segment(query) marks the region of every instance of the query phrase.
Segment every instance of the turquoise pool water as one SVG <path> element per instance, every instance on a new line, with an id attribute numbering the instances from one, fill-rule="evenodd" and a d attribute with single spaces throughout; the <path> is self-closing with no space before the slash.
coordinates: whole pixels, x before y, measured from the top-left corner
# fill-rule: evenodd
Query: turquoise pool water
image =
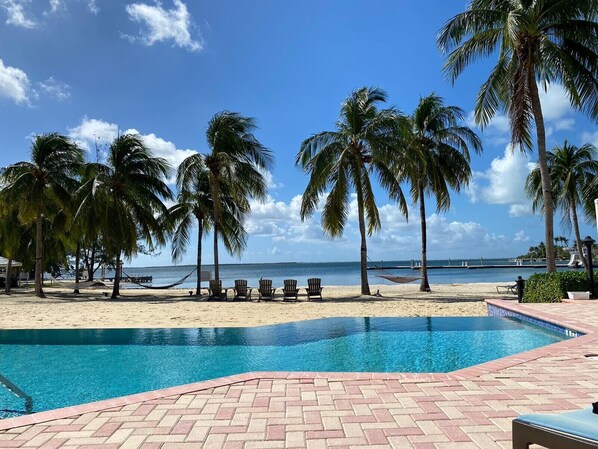
<path id="1" fill-rule="evenodd" d="M 332 318 L 252 328 L 142 329 L 46 330 L 0 330 L 0 372 L 33 398 L 35 412 L 251 371 L 422 372 L 448 372 L 567 339 L 565 335 L 511 318 L 487 317 L 465 318 Z M 23 401 L 0 388 L 0 417 L 22 412 L 24 408 Z"/>

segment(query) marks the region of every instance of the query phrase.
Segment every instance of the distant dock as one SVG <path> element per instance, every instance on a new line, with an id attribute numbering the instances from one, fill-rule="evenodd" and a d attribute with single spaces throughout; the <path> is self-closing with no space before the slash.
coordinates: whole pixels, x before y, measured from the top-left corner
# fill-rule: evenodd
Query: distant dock
<path id="1" fill-rule="evenodd" d="M 508 264 L 488 265 L 482 264 L 474 265 L 465 264 L 461 265 L 428 265 L 427 270 L 442 269 L 511 269 L 515 268 L 520 269 L 537 269 L 546 268 L 546 264 Z M 412 266 L 403 265 L 399 266 L 377 266 L 367 267 L 368 270 L 398 270 L 402 269 L 421 270 L 421 265 L 414 265 Z M 565 264 L 556 264 L 557 268 L 572 268 Z"/>

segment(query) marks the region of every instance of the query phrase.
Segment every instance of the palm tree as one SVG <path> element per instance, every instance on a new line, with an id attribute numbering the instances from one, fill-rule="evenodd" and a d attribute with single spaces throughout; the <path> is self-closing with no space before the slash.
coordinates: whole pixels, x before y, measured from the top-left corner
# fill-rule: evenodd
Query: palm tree
<path id="1" fill-rule="evenodd" d="M 466 11 L 450 19 L 440 32 L 438 39 L 439 48 L 445 54 L 449 53 L 444 69 L 453 83 L 468 64 L 480 58 L 496 54 L 499 60 L 478 93 L 475 110 L 476 123 L 486 127 L 499 109 L 507 110 L 509 117 L 512 143 L 524 150 L 532 147 L 532 119 L 535 124 L 539 167 L 541 176 L 545 217 L 545 239 L 547 250 L 547 271 L 556 271 L 553 235 L 553 204 L 550 177 L 547 163 L 545 127 L 538 89 L 538 82 L 546 86 L 554 81 L 562 83 L 573 107 L 588 112 L 592 118 L 598 117 L 598 26 L 596 22 L 598 1 L 592 0 L 471 0 Z"/>
<path id="2" fill-rule="evenodd" d="M 7 258 L 7 264 L 5 280 L 5 293 L 8 294 L 10 293 L 13 264 L 14 260 L 21 255 L 23 255 L 25 247 L 28 242 L 27 235 L 29 230 L 21 225 L 18 218 L 18 210 L 8 204 L 3 204 L 0 200 L 0 253 Z"/>
<path id="3" fill-rule="evenodd" d="M 573 227 L 577 249 L 580 255 L 583 254 L 582 249 L 581 236 L 579 228 L 578 207 L 584 207 L 587 197 L 585 188 L 598 176 L 598 162 L 595 158 L 597 149 L 589 143 L 578 147 L 565 141 L 562 146 L 556 146 L 547 153 L 547 161 L 550 177 L 555 207 L 563 211 L 563 223 Z M 540 209 L 544 213 L 544 199 L 542 194 L 541 169 L 537 166 L 528 176 L 526 182 L 526 192 L 533 201 L 534 210 Z M 587 261 L 582 257 L 584 265 L 587 269 Z"/>
<path id="4" fill-rule="evenodd" d="M 434 94 L 421 99 L 410 120 L 411 124 L 410 131 L 403 143 L 406 150 L 394 163 L 398 176 L 403 181 L 409 181 L 411 185 L 411 195 L 414 203 L 419 203 L 422 243 L 422 258 L 420 291 L 430 291 L 427 269 L 427 239 L 425 197 L 429 195 L 435 197 L 437 211 L 447 211 L 450 207 L 450 189 L 460 191 L 461 187 L 467 185 L 471 177 L 470 160 L 470 147 L 477 153 L 481 152 L 482 146 L 479 138 L 469 127 L 461 126 L 457 123 L 467 116 L 463 110 L 455 106 L 445 106 L 442 98 Z"/>
<path id="5" fill-rule="evenodd" d="M 303 196 L 300 214 L 302 219 L 312 215 L 316 210 L 319 200 L 330 187 L 322 213 L 322 226 L 324 231 L 333 237 L 342 235 L 348 216 L 350 195 L 353 189 L 356 193 L 360 236 L 361 240 L 361 294 L 370 295 L 367 271 L 366 218 L 368 235 L 380 228 L 379 212 L 377 208 L 369 173 L 374 172 L 392 199 L 397 200 L 403 214 L 407 215 L 407 205 L 399 182 L 388 165 L 397 133 L 404 121 L 402 116 L 394 108 L 378 109 L 378 104 L 386 101 L 386 93 L 380 89 L 365 87 L 355 91 L 342 104 L 336 131 L 324 131 L 310 137 L 303 142 L 295 161 L 311 176 Z"/>
<path id="6" fill-rule="evenodd" d="M 177 203 L 169 209 L 168 214 L 170 229 L 173 229 L 172 256 L 174 261 L 180 261 L 189 243 L 191 230 L 194 223 L 198 225 L 196 269 L 197 276 L 196 295 L 200 295 L 201 281 L 202 247 L 202 241 L 205 232 L 209 232 L 213 226 L 213 218 L 214 206 L 210 186 L 210 173 L 205 163 L 206 155 L 196 154 L 185 159 L 178 168 L 177 175 Z M 244 212 L 239 209 L 227 189 L 228 184 L 221 184 L 220 196 L 222 217 L 220 235 L 227 250 L 232 254 L 240 254 L 246 245 L 246 234 L 243 224 Z"/>
<path id="7" fill-rule="evenodd" d="M 108 155 L 107 164 L 95 163 L 89 164 L 88 170 L 94 173 L 82 186 L 77 195 L 82 199 L 75 219 L 84 219 L 81 215 L 92 211 L 99 224 L 101 242 L 107 253 L 115 262 L 115 274 L 112 300 L 120 295 L 119 289 L 122 263 L 123 258 L 129 258 L 138 252 L 140 239 L 148 243 L 150 251 L 154 247 L 154 243 L 163 244 L 165 240 L 162 217 L 168 211 L 162 200 L 173 199 L 172 193 L 164 181 L 170 172 L 170 165 L 162 158 L 154 157 L 138 136 L 126 134 L 116 138 L 110 146 Z"/>
<path id="8" fill-rule="evenodd" d="M 36 136 L 31 147 L 31 161 L 18 162 L 3 169 L 0 176 L 6 201 L 17 206 L 19 221 L 25 225 L 35 223 L 36 227 L 35 284 L 35 294 L 39 297 L 44 297 L 42 282 L 42 277 L 44 269 L 44 231 L 43 226 L 45 214 L 53 208 L 60 208 L 66 206 L 76 185 L 76 177 L 83 162 L 83 151 L 65 137 L 57 133 Z"/>
<path id="9" fill-rule="evenodd" d="M 222 191 L 227 189 L 240 212 L 244 215 L 250 211 L 249 199 L 254 198 L 261 200 L 266 198 L 267 186 L 262 171 L 271 169 L 273 165 L 273 157 L 271 152 L 260 143 L 253 133 L 257 129 L 253 118 L 244 117 L 237 113 L 223 111 L 215 115 L 209 122 L 206 137 L 211 153 L 204 157 L 204 162 L 209 172 L 209 182 L 213 205 L 214 257 L 215 279 L 219 281 L 218 238 L 224 226 L 223 211 Z"/>

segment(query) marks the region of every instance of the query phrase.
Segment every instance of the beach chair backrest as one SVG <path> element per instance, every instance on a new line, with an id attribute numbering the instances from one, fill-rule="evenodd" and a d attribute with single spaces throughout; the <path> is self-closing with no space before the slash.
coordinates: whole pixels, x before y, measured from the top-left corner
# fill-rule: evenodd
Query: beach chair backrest
<path id="1" fill-rule="evenodd" d="M 297 280 L 291 279 L 288 279 L 284 280 L 284 292 L 287 293 L 295 293 L 297 289 Z"/>
<path id="2" fill-rule="evenodd" d="M 222 285 L 221 280 L 210 280 L 209 283 L 209 288 L 213 295 L 218 296 L 219 296 L 222 290 Z"/>
<path id="3" fill-rule="evenodd" d="M 319 278 L 312 278 L 308 279 L 308 292 L 311 294 L 319 294 L 321 291 L 321 279 Z"/>
<path id="4" fill-rule="evenodd" d="M 235 289 L 237 293 L 237 295 L 242 296 L 248 295 L 247 294 L 247 289 L 248 291 L 247 284 L 247 280 L 235 280 Z"/>
<path id="5" fill-rule="evenodd" d="M 269 295 L 271 294 L 272 286 L 272 280 L 268 279 L 260 279 L 259 284 L 259 290 L 261 294 Z"/>

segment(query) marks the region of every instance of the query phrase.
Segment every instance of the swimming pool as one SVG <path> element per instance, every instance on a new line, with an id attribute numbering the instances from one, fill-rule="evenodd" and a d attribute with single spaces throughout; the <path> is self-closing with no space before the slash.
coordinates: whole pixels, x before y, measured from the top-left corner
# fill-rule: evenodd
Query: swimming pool
<path id="1" fill-rule="evenodd" d="M 33 398 L 35 412 L 251 371 L 411 372 L 448 372 L 567 339 L 566 335 L 512 318 L 490 317 L 440 318 L 332 318 L 249 328 L 144 329 L 36 330 L 0 330 L 0 371 Z M 23 401 L 0 389 L 0 418 L 24 410 Z"/>

